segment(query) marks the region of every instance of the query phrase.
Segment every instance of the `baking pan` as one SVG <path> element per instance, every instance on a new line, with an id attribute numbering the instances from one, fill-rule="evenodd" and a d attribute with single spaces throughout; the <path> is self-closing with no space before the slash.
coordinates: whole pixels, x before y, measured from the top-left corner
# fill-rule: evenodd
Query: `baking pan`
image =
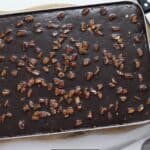
<path id="1" fill-rule="evenodd" d="M 58 134 L 74 132 L 85 131 L 101 129 L 110 128 L 114 128 L 126 126 L 136 125 L 141 124 L 148 123 L 150 122 L 150 118 L 148 116 L 147 119 L 133 121 L 129 123 L 130 122 L 125 122 L 120 124 L 118 123 L 112 123 L 112 125 L 106 125 L 90 127 L 89 126 L 81 128 L 73 128 L 57 131 L 52 131 L 51 129 L 50 133 L 48 130 L 43 132 L 42 130 L 37 132 L 33 132 L 33 134 L 31 130 L 31 132 L 26 134 L 27 133 L 21 133 L 21 132 L 15 135 L 16 134 L 12 135 L 14 134 L 7 136 L 1 136 L 0 140 L 7 139 L 17 138 L 24 137 L 29 137 L 34 136 L 47 135 Z M 9 14 L 1 15 L 0 19 L 9 17 L 25 15 L 31 14 L 34 15 L 38 15 L 38 13 L 54 12 L 57 11 L 55 12 L 61 11 L 59 12 L 65 11 L 63 12 L 70 10 L 76 10 L 90 7 L 94 8 L 106 6 L 113 6 L 113 8 L 116 4 L 116 7 L 120 5 L 131 5 L 136 7 L 140 10 L 143 15 L 143 22 L 146 23 L 143 10 L 141 8 L 137 3 L 129 2 L 131 1 L 128 1 L 124 2 L 118 2 L 102 4 L 93 5 L 87 6 L 63 8 L 48 10 L 44 10 L 28 12 L 21 12 L 13 14 Z M 147 50 L 148 48 L 147 32 L 144 33 L 144 35 L 146 44 L 145 46 Z M 11 127 L 10 123 L 9 125 L 7 125 L 9 131 Z M 146 25 L 144 25 L 145 31 L 146 29 Z M 149 114 L 149 109 L 148 112 Z M 62 123 L 64 123 L 63 121 Z M 1 133 L 0 135 L 2 135 Z"/>

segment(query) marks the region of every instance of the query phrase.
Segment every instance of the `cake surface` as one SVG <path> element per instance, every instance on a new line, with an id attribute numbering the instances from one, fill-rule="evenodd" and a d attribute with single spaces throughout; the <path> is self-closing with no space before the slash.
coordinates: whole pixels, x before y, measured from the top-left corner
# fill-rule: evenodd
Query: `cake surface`
<path id="1" fill-rule="evenodd" d="M 43 11 L 1 16 L 0 19 L 0 137 L 10 137 L 43 133 L 51 133 L 81 129 L 107 126 L 138 122 L 150 119 L 150 58 L 143 14 L 137 5 L 130 3 L 117 3 L 115 4 L 99 5 L 84 7 Z"/>

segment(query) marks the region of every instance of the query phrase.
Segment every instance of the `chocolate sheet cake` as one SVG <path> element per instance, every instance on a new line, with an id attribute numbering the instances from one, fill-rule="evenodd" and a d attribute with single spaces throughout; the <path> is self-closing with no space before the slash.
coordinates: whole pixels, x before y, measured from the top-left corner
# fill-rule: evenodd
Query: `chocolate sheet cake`
<path id="1" fill-rule="evenodd" d="M 141 9 L 136 4 L 129 3 L 121 3 L 98 5 L 61 9 L 32 12 L 0 16 L 0 137 L 11 137 L 38 134 L 41 133 L 52 133 L 82 129 L 89 129 L 93 128 L 145 121 L 150 119 L 150 58 L 145 26 L 144 19 Z"/>

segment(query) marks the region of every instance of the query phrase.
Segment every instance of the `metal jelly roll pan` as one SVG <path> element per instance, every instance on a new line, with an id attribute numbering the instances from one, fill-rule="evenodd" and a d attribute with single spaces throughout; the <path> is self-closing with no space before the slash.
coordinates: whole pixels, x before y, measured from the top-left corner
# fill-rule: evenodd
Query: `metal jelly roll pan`
<path id="1" fill-rule="evenodd" d="M 5 15 L 0 16 L 0 138 L 5 139 L 9 138 L 56 134 L 116 127 L 134 125 L 149 122 L 150 118 L 150 65 L 149 52 L 145 20 L 142 10 L 137 4 L 130 2 L 117 2 L 104 4 L 65 8 L 21 13 Z"/>

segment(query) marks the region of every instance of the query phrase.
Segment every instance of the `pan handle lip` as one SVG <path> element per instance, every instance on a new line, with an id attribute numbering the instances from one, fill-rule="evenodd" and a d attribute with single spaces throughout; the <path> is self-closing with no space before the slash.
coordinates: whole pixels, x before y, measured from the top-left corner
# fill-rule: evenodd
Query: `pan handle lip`
<path id="1" fill-rule="evenodd" d="M 142 7 L 145 13 L 146 13 L 150 12 L 150 0 L 138 0 L 138 1 Z"/>
<path id="2" fill-rule="evenodd" d="M 146 139 L 143 143 L 141 147 L 141 150 L 146 150 L 144 149 L 145 143 L 146 145 L 148 141 L 150 144 L 150 137 L 146 138 Z"/>

